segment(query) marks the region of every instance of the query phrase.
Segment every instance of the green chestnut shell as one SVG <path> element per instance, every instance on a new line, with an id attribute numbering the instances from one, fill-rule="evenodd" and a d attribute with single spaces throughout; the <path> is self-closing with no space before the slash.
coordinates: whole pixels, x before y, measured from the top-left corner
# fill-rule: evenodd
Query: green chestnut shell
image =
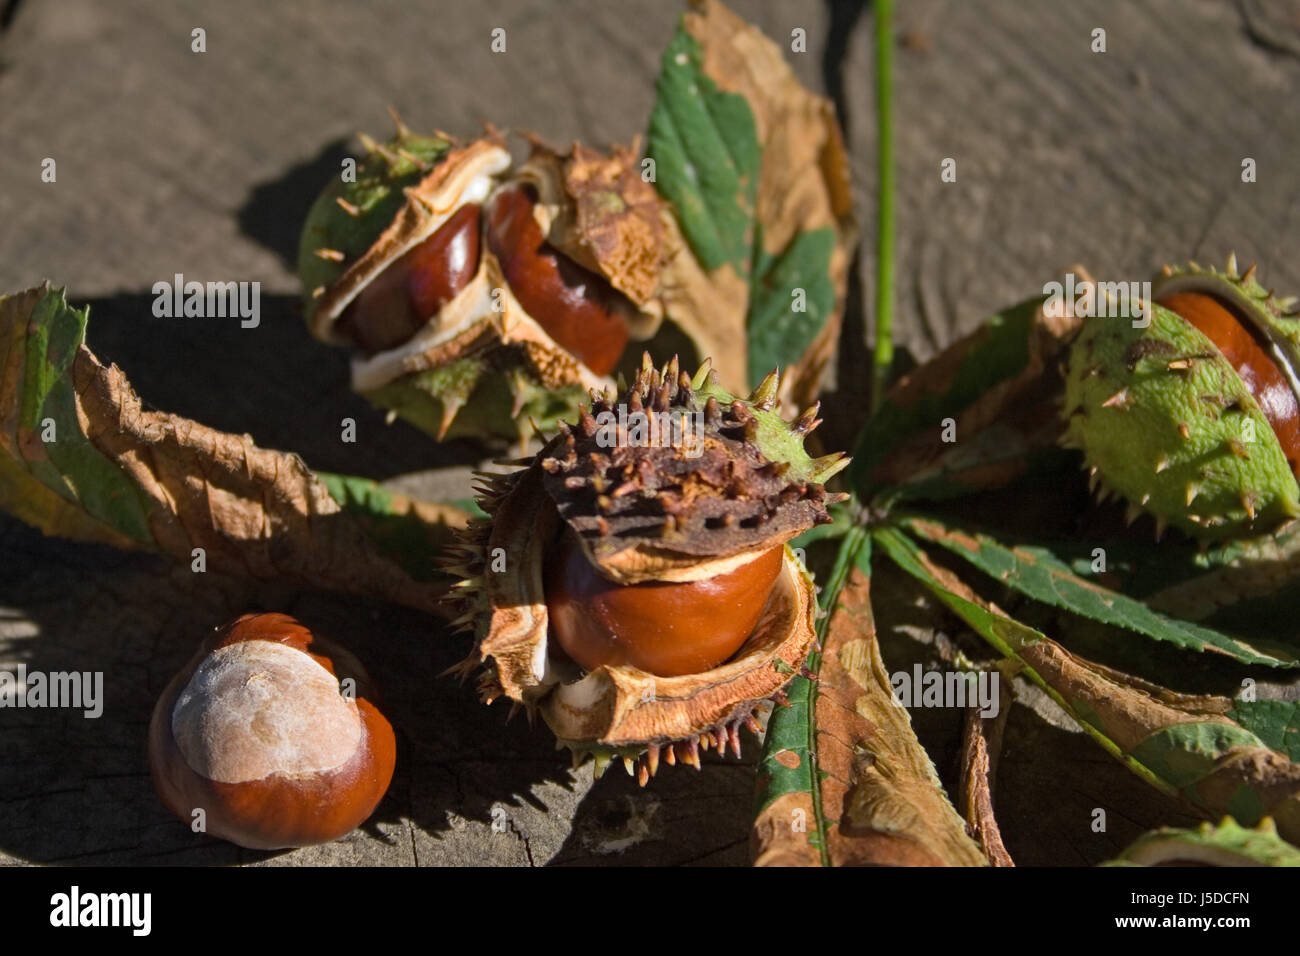
<path id="1" fill-rule="evenodd" d="M 1088 317 L 1071 348 L 1066 381 L 1064 446 L 1081 450 L 1102 496 L 1113 492 L 1130 502 L 1129 520 L 1144 511 L 1155 517 L 1158 534 L 1169 524 L 1204 542 L 1263 533 L 1300 514 L 1300 491 L 1277 437 L 1243 379 L 1207 336 L 1177 314 L 1151 302 L 1147 328 L 1127 317 Z M 1275 346 L 1274 356 L 1287 377 L 1294 381 L 1291 358 L 1300 339 L 1300 324 L 1283 316 L 1284 306 L 1255 283 L 1251 272 L 1238 278 L 1232 259 L 1228 271 L 1168 268 L 1153 286 L 1153 300 L 1177 292 L 1199 292 L 1234 304 L 1239 318 L 1256 325 Z"/>
<path id="2" fill-rule="evenodd" d="M 1255 829 L 1242 827 L 1230 817 L 1224 817 L 1217 827 L 1207 822 L 1194 829 L 1162 828 L 1142 835 L 1115 859 L 1103 865 L 1118 866 L 1203 865 L 1226 867 L 1283 867 L 1300 866 L 1300 850 L 1279 838 L 1273 819 L 1265 817 Z"/>
<path id="3" fill-rule="evenodd" d="M 430 169 L 437 167 L 454 147 L 450 139 L 440 136 L 422 137 L 400 127 L 396 139 L 381 145 L 366 137 L 362 138 L 368 152 L 356 163 L 355 178 L 334 177 L 314 202 L 307 215 L 299 241 L 298 274 L 304 290 L 303 315 L 314 335 L 334 344 L 348 344 L 333 331 L 333 324 L 356 290 L 341 291 L 337 283 L 370 251 L 408 203 L 406 189 L 418 187 Z"/>
<path id="4" fill-rule="evenodd" d="M 1157 299 L 1183 292 L 1197 292 L 1213 296 L 1236 306 L 1237 313 L 1250 323 L 1268 341 L 1272 358 L 1300 397 L 1300 301 L 1294 296 L 1280 298 L 1258 282 L 1253 264 L 1244 274 L 1239 274 L 1236 257 L 1233 253 L 1228 257 L 1224 271 L 1190 262 L 1185 266 L 1165 266 L 1152 282 L 1152 298 Z"/>

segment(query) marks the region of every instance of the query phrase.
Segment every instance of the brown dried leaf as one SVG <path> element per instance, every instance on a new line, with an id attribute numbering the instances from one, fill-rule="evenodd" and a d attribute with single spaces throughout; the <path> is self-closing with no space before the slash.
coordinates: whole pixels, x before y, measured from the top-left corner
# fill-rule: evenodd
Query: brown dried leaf
<path id="1" fill-rule="evenodd" d="M 835 236 L 828 272 L 835 291 L 834 307 L 818 335 L 801 356 L 790 357 L 781 397 L 801 407 L 809 403 L 838 340 L 857 228 L 853 218 L 849 162 L 832 102 L 803 88 L 779 46 L 716 0 L 693 0 L 682 26 L 700 45 L 703 73 L 723 92 L 744 96 L 753 117 L 761 156 L 754 206 L 755 239 L 769 255 L 778 256 L 799 236 L 829 227 Z M 724 386 L 736 392 L 751 388 L 745 356 L 734 344 L 745 341 L 750 297 L 749 281 L 731 263 L 706 272 L 692 253 L 672 215 L 666 215 L 666 245 L 669 255 L 661 290 L 666 312 L 713 360 Z"/>
<path id="2" fill-rule="evenodd" d="M 817 771 L 828 858 L 832 865 L 986 865 L 980 849 L 967 835 L 963 821 L 946 798 L 930 759 L 913 733 L 908 712 L 896 699 L 879 653 L 871 607 L 869 578 L 855 569 L 842 593 L 828 632 L 819 675 L 814 713 Z M 751 836 L 756 865 L 819 865 L 820 853 L 810 839 L 816 834 L 814 796 L 803 792 L 780 796 L 758 814 Z M 784 752 L 792 759 L 801 759 L 792 751 Z"/>
<path id="3" fill-rule="evenodd" d="M 960 806 L 972 835 L 981 845 L 985 855 L 993 866 L 1008 867 L 1015 865 L 1003 842 L 993 809 L 993 796 L 997 766 L 1005 726 L 1013 699 L 1008 680 L 998 681 L 999 692 L 998 711 L 993 717 L 983 717 L 977 705 L 970 705 L 966 711 L 961 750 L 961 789 Z"/>
<path id="4" fill-rule="evenodd" d="M 886 406 L 904 410 L 934 407 L 936 414 L 918 423 L 915 431 L 883 454 L 871 459 L 878 463 L 864 476 L 872 487 L 919 482 L 942 474 L 948 482 L 971 489 L 1001 487 L 1024 472 L 1031 450 L 1055 447 L 1063 426 L 1059 413 L 1059 398 L 1064 389 L 1059 363 L 1082 320 L 1076 317 L 1055 318 L 1045 314 L 1040 304 L 1033 311 L 1029 324 L 1025 364 L 1013 376 L 986 384 L 969 403 L 956 408 L 943 407 L 961 377 L 971 378 L 971 362 L 988 363 L 980 348 L 999 348 L 986 325 L 956 342 L 928 362 L 899 380 L 886 395 Z M 997 451 L 985 461 L 971 451 L 988 434 Z M 952 416 L 960 442 L 945 441 L 940 416 Z M 1073 270 L 1087 279 L 1086 272 L 1076 265 Z M 1014 447 L 1018 454 L 1005 454 Z"/>
<path id="5" fill-rule="evenodd" d="M 585 256 L 578 259 L 597 272 L 608 277 L 612 285 L 641 307 L 649 302 L 658 286 L 663 262 L 663 225 L 661 219 L 662 202 L 651 184 L 641 176 L 639 166 L 640 146 L 638 142 L 627 148 L 615 147 L 610 157 L 576 143 L 564 166 L 565 189 L 574 200 L 576 227 Z"/>
<path id="6" fill-rule="evenodd" d="M 194 548 L 204 548 L 206 568 L 267 579 L 280 578 L 399 603 L 440 614 L 443 583 L 417 581 L 381 552 L 363 529 L 297 455 L 258 448 L 250 437 L 220 432 L 174 414 L 145 410 L 120 368 L 102 365 L 84 344 L 85 313 L 69 309 L 60 293 L 46 288 L 0 299 L 0 343 L 6 346 L 0 369 L 0 461 L 4 465 L 0 504 L 46 531 L 126 546 L 153 547 L 188 564 L 195 560 Z M 412 513 L 435 535 L 465 522 L 459 509 L 406 502 L 390 494 L 392 511 Z M 25 421 L 45 413 L 60 417 L 56 442 L 46 446 L 32 439 Z M 31 504 L 41 495 L 50 507 L 42 509 Z"/>
<path id="7" fill-rule="evenodd" d="M 1234 702 L 1226 697 L 1179 693 L 1080 657 L 1029 627 L 1011 620 L 994 603 L 984 600 L 955 575 L 916 549 L 910 557 L 891 549 L 891 556 L 914 560 L 939 597 L 1039 685 L 1105 749 L 1149 783 L 1213 819 L 1227 813 L 1251 827 L 1267 816 L 1274 817 L 1279 834 L 1290 841 L 1300 840 L 1300 766 L 1231 718 Z"/>

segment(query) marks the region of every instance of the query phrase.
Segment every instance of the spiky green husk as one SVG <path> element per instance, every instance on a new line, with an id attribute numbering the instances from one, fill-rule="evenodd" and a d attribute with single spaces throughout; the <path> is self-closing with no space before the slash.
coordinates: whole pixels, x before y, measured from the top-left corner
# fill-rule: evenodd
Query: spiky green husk
<path id="1" fill-rule="evenodd" d="M 491 437 L 515 442 L 530 436 L 533 427 L 552 431 L 563 418 L 571 416 L 587 394 L 580 384 L 548 388 L 529 371 L 526 361 L 511 362 L 511 349 L 503 349 L 490 356 L 483 353 L 470 355 L 433 369 L 401 377 L 381 388 L 361 393 L 373 403 L 392 412 L 439 440 L 463 437 Z"/>
<path id="2" fill-rule="evenodd" d="M 707 363 L 695 375 L 692 385 L 698 393 L 697 402 L 702 403 L 712 396 L 734 413 L 737 403 L 743 403 L 751 413 L 755 423 L 751 434 L 747 430 L 747 436 L 769 460 L 789 465 L 785 475 L 788 480 L 823 484 L 850 463 L 844 453 L 834 453 L 817 459 L 809 455 L 804 445 L 806 437 L 821 421 L 816 417 L 820 409 L 820 402 L 806 410 L 793 422 L 788 422 L 777 409 L 782 380 L 778 371 L 771 372 L 746 400 L 732 394 L 722 387 L 710 369 Z"/>
<path id="3" fill-rule="evenodd" d="M 365 138 L 367 152 L 356 164 L 355 182 L 345 182 L 341 173 L 334 177 L 313 204 L 307 216 L 300 238 L 298 257 L 298 274 L 304 290 L 304 316 L 310 324 L 321 290 L 331 285 L 346 271 L 348 264 L 360 258 L 392 222 L 406 201 L 404 189 L 417 184 L 430 167 L 442 159 L 453 145 L 445 138 L 419 136 L 400 128 L 398 136 L 382 145 Z M 324 258 L 320 250 L 340 252 L 341 258 Z"/>
<path id="4" fill-rule="evenodd" d="M 1159 528 L 1167 523 L 1202 541 L 1261 533 L 1300 513 L 1300 492 L 1271 426 L 1243 380 L 1208 338 L 1177 314 L 1151 303 L 1149 328 L 1137 328 L 1129 318 L 1093 316 L 1086 321 L 1071 350 L 1066 386 L 1064 445 L 1082 450 L 1097 483 L 1155 516 Z"/>
<path id="5" fill-rule="evenodd" d="M 1142 835 L 1114 860 L 1103 865 L 1116 866 L 1150 866 L 1162 864 L 1201 864 L 1217 866 L 1300 866 L 1300 850 L 1281 839 L 1271 818 L 1264 818 L 1256 828 L 1244 828 L 1230 817 L 1224 817 L 1217 827 L 1207 822 L 1194 829 L 1162 828 Z"/>
<path id="6" fill-rule="evenodd" d="M 1254 264 L 1243 273 L 1239 273 L 1236 256 L 1231 254 L 1223 271 L 1191 262 L 1184 266 L 1165 266 L 1152 283 L 1152 298 L 1157 299 L 1180 292 L 1196 292 L 1210 295 L 1236 306 L 1238 312 L 1269 340 L 1275 359 L 1299 391 L 1300 383 L 1292 378 L 1291 370 L 1300 369 L 1300 301 L 1295 296 L 1279 297 L 1258 282 Z"/>

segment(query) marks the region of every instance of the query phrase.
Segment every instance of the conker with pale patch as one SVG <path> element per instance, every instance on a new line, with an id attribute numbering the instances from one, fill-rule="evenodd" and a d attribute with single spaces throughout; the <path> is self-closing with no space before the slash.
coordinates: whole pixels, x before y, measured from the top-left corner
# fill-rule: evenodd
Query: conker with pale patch
<path id="1" fill-rule="evenodd" d="M 390 784 L 396 759 L 393 729 L 375 705 L 375 687 L 358 661 L 347 651 L 284 614 L 248 614 L 217 630 L 165 689 L 154 710 L 149 729 L 149 761 L 155 788 L 166 807 L 189 825 L 202 809 L 207 833 L 251 849 L 276 849 L 325 843 L 346 835 L 371 816 Z"/>

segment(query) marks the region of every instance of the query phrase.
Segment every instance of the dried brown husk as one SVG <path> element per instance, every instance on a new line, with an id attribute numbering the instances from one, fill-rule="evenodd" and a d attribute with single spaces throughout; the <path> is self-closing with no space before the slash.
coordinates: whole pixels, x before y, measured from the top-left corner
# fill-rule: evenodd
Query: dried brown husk
<path id="1" fill-rule="evenodd" d="M 779 545 L 812 526 L 830 521 L 827 505 L 845 496 L 826 492 L 824 481 L 847 462 L 840 454 L 812 460 L 803 452 L 801 440 L 817 423 L 807 415 L 791 425 L 779 417 L 771 400 L 751 405 L 718 388 L 708 365 L 693 379 L 678 370 L 676 358 L 660 372 L 646 362 L 626 394 L 616 403 L 614 396 L 595 397 L 575 427 L 565 430 L 539 457 L 546 489 L 592 562 L 610 579 L 625 585 L 647 580 L 697 580 L 718 574 Z M 615 421 L 620 406 L 638 412 L 704 422 L 694 447 L 619 442 L 612 450 L 604 446 L 610 432 L 599 423 Z M 774 374 L 765 388 L 776 394 L 779 378 Z"/>
<path id="2" fill-rule="evenodd" d="M 782 571 L 760 622 L 742 649 L 729 662 L 700 674 L 671 678 L 659 677 L 631 666 L 603 666 L 583 675 L 548 639 L 548 614 L 542 576 L 547 554 L 561 527 L 561 519 L 543 485 L 543 471 L 536 464 L 513 474 L 491 478 L 483 499 L 493 518 L 472 525 L 472 536 L 457 556 L 466 563 L 456 570 L 470 574 L 460 589 L 461 624 L 475 625 L 478 642 L 472 655 L 460 666 L 464 675 L 482 667 L 477 689 L 485 703 L 503 696 L 540 714 L 560 740 L 579 753 L 616 753 L 639 760 L 647 777 L 654 774 L 664 748 L 674 750 L 666 761 L 697 763 L 700 744 L 739 749 L 739 728 L 750 720 L 755 709 L 779 691 L 799 669 L 813 639 L 816 606 L 811 581 L 791 550 L 786 550 Z M 495 558 L 506 570 L 499 574 L 489 570 Z"/>
<path id="3" fill-rule="evenodd" d="M 629 146 L 615 145 L 608 155 L 574 142 L 566 154 L 546 145 L 539 137 L 531 136 L 532 154 L 519 170 L 515 179 L 533 185 L 538 194 L 538 220 L 549 243 L 592 272 L 603 277 L 637 307 L 650 312 L 641 323 L 635 318 L 634 338 L 647 338 L 655 331 L 660 307 L 655 298 L 664 264 L 664 204 L 652 184 L 642 176 L 639 164 L 641 149 L 639 138 Z"/>
<path id="4" fill-rule="evenodd" d="M 543 717 L 559 739 L 577 753 L 619 757 L 645 781 L 663 759 L 697 764 L 700 745 L 739 751 L 739 727 L 752 724 L 755 708 L 778 693 L 800 668 L 813 641 L 816 604 L 810 577 L 789 546 L 776 584 L 754 632 L 731 660 L 700 674 L 665 679 L 631 666 L 602 666 L 584 674 L 550 642 L 543 570 L 562 528 L 576 530 L 594 567 L 616 583 L 697 580 L 723 573 L 828 518 L 825 505 L 842 497 L 826 493 L 820 482 L 843 466 L 840 455 L 809 459 L 800 444 L 812 419 L 787 424 L 761 403 L 751 408 L 708 381 L 707 368 L 693 380 L 677 371 L 675 360 L 661 371 L 645 366 L 623 400 L 648 410 L 713 408 L 706 417 L 705 445 L 742 470 L 730 472 L 706 453 L 684 470 L 672 471 L 672 464 L 686 465 L 679 447 L 640 449 L 619 444 L 602 465 L 596 446 L 597 423 L 588 409 L 516 472 L 486 476 L 479 500 L 491 518 L 474 523 L 448 570 L 461 576 L 458 622 L 474 630 L 477 646 L 459 670 L 466 675 L 482 667 L 478 689 L 485 702 L 503 696 Z M 729 417 L 738 405 L 763 419 L 765 429 L 780 421 L 802 456 L 780 472 L 781 484 L 768 488 L 772 462 L 755 449 L 743 422 Z M 709 485 L 709 475 L 754 479 L 742 488 Z M 720 513 L 754 517 L 729 524 L 710 525 Z M 675 497 L 658 480 L 667 474 L 685 492 Z M 593 399 L 595 408 L 613 407 L 613 394 Z M 671 511 L 646 516 L 667 501 Z M 628 487 L 620 487 L 609 478 L 617 472 Z M 767 387 L 775 396 L 775 375 Z M 773 446 L 792 447 L 769 437 Z"/>

